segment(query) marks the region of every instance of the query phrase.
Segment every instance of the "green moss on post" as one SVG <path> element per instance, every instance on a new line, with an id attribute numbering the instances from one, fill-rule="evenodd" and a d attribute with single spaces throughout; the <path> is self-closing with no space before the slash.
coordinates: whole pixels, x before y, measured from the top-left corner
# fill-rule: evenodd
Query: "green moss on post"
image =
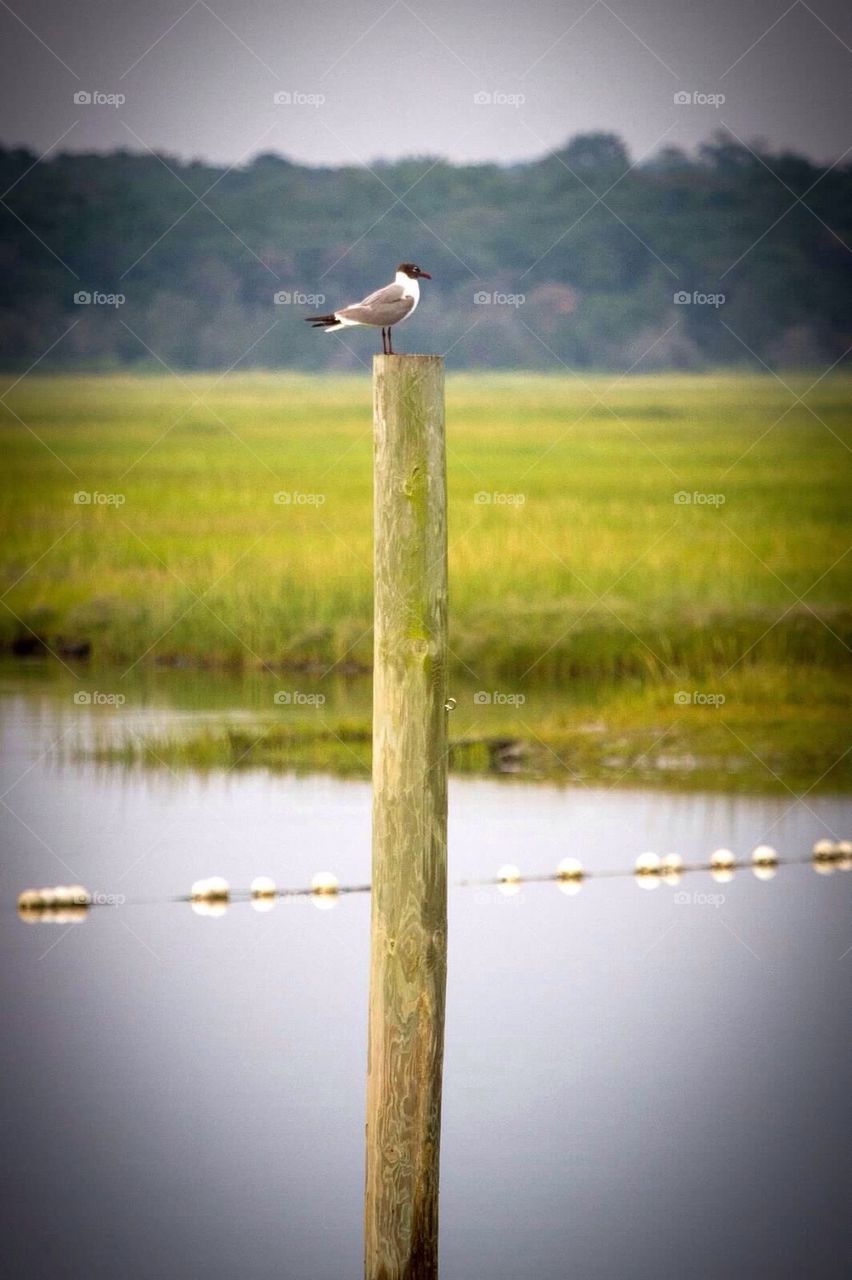
<path id="1" fill-rule="evenodd" d="M 447 680 L 447 550 L 443 364 L 438 356 L 376 356 L 374 362 L 374 570 L 373 849 L 365 1209 L 365 1276 L 370 1280 L 435 1280 L 437 1272 L 439 1150 L 446 968 Z"/>

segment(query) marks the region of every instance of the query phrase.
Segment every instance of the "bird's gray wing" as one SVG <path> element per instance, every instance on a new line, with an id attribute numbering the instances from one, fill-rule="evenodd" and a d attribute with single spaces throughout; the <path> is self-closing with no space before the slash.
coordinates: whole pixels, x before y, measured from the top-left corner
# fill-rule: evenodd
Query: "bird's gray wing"
<path id="1" fill-rule="evenodd" d="M 405 294 L 401 285 L 394 283 L 378 290 L 369 295 L 360 302 L 340 309 L 336 312 L 338 316 L 365 324 L 385 327 L 398 323 L 408 315 L 413 306 L 413 299 Z"/>

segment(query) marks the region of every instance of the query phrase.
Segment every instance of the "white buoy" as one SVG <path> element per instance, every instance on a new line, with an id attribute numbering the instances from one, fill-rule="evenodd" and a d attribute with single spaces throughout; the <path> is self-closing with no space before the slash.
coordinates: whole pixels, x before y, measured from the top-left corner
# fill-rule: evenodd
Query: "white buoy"
<path id="1" fill-rule="evenodd" d="M 735 856 L 731 850 L 725 848 L 721 848 L 714 851 L 711 855 L 710 862 L 712 879 L 717 883 L 728 883 L 734 878 Z"/>
<path id="2" fill-rule="evenodd" d="M 274 880 L 266 876 L 258 876 L 253 879 L 250 886 L 250 891 L 253 899 L 274 899 L 276 895 L 276 885 Z"/>
<path id="3" fill-rule="evenodd" d="M 663 856 L 661 862 L 661 873 L 663 882 L 670 887 L 676 886 L 680 883 L 683 870 L 683 859 L 679 854 L 671 853 Z"/>
<path id="4" fill-rule="evenodd" d="M 339 883 L 337 876 L 330 872 L 318 872 L 311 879 L 311 901 L 318 910 L 329 910 L 335 907 L 338 901 Z"/>
<path id="5" fill-rule="evenodd" d="M 778 855 L 774 847 L 762 844 L 754 848 L 751 857 L 753 874 L 758 880 L 768 881 L 775 877 L 777 871 Z"/>
<path id="6" fill-rule="evenodd" d="M 228 882 L 222 877 L 215 876 L 195 881 L 192 886 L 190 895 L 192 902 L 228 902 L 230 894 L 230 888 Z M 199 912 L 196 914 L 211 914 L 208 912 Z"/>
<path id="7" fill-rule="evenodd" d="M 583 866 L 580 860 L 572 857 L 564 857 L 557 866 L 556 871 L 559 891 L 568 896 L 575 896 L 581 891 L 584 874 Z"/>
<path id="8" fill-rule="evenodd" d="M 659 887 L 662 862 L 659 855 L 653 852 L 646 852 L 637 856 L 635 864 L 635 875 L 636 883 L 644 889 L 654 889 Z"/>
<path id="9" fill-rule="evenodd" d="M 317 872 L 312 878 L 311 883 L 311 890 L 314 895 L 334 895 L 338 893 L 339 889 L 339 881 L 337 877 L 333 872 Z"/>
<path id="10" fill-rule="evenodd" d="M 852 841 L 844 841 L 839 842 L 837 847 L 839 855 L 837 865 L 840 870 L 848 870 L 852 869 Z"/>
<path id="11" fill-rule="evenodd" d="M 521 873 L 519 868 L 513 864 L 505 864 L 498 869 L 496 877 L 498 892 L 505 897 L 517 896 L 521 891 Z"/>
<path id="12" fill-rule="evenodd" d="M 812 862 L 814 869 L 818 874 L 827 875 L 833 873 L 841 858 L 840 848 L 838 843 L 828 839 L 821 839 L 814 844 L 812 850 Z"/>

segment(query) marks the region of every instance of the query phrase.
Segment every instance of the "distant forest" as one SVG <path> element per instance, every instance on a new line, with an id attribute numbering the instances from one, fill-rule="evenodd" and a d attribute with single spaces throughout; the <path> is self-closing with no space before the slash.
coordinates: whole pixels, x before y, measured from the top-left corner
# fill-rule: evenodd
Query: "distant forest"
<path id="1" fill-rule="evenodd" d="M 852 273 L 852 163 L 818 167 L 802 156 L 746 146 L 720 135 L 692 155 L 670 148 L 635 166 L 617 136 L 597 134 L 576 137 L 558 152 L 524 164 L 459 166 L 425 157 L 364 167 L 313 168 L 267 153 L 234 170 L 144 153 L 60 155 L 43 160 L 23 149 L 0 150 L 3 284 L 0 302 L 0 347 L 5 368 L 22 370 L 43 355 L 41 369 L 175 368 L 356 368 L 379 347 L 378 335 L 353 329 L 341 336 L 311 331 L 302 316 L 355 300 L 390 279 L 398 260 L 413 260 L 434 275 L 417 315 L 395 335 L 398 349 L 447 352 L 451 367 L 700 369 L 722 365 L 825 368 L 852 344 L 849 302 Z"/>

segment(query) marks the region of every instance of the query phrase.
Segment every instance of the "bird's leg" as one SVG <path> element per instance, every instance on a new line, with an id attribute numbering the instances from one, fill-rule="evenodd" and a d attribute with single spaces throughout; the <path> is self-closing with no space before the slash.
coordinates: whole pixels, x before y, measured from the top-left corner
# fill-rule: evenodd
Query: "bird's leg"
<path id="1" fill-rule="evenodd" d="M 388 344 L 389 354 L 394 354 L 393 351 L 391 333 L 391 329 L 389 325 L 387 332 L 388 336 Z"/>
<path id="2" fill-rule="evenodd" d="M 383 349 L 383 353 L 387 355 L 386 329 L 383 326 L 381 330 Z"/>

